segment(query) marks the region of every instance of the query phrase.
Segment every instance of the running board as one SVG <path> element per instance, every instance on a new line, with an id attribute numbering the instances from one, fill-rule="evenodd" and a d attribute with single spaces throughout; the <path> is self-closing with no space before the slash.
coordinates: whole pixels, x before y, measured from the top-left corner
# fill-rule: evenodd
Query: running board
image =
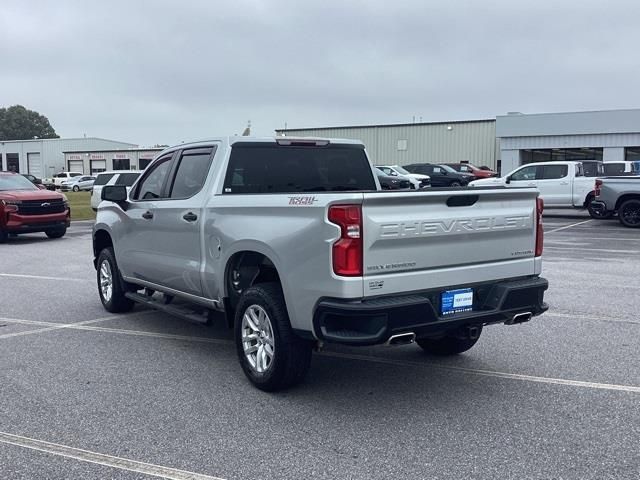
<path id="1" fill-rule="evenodd" d="M 210 310 L 203 308 L 204 313 L 198 313 L 192 309 L 183 306 L 164 303 L 160 300 L 155 299 L 147 295 L 131 292 L 127 292 L 124 296 L 138 303 L 174 316 L 176 316 L 193 323 L 204 325 L 211 325 Z"/>

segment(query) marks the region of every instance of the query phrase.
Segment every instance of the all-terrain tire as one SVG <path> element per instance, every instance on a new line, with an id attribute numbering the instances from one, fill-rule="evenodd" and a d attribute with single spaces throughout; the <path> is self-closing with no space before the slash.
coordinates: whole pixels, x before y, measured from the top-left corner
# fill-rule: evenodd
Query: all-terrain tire
<path id="1" fill-rule="evenodd" d="M 105 309 L 112 313 L 118 313 L 130 311 L 134 306 L 134 301 L 126 297 L 127 285 L 122 278 L 118 268 L 113 248 L 109 247 L 102 250 L 98 256 L 97 265 L 97 282 L 100 299 Z M 105 282 L 110 279 L 109 285 Z M 109 289 L 104 287 L 111 287 Z"/>
<path id="2" fill-rule="evenodd" d="M 636 199 L 626 200 L 619 208 L 618 211 L 618 216 L 620 221 L 625 227 L 636 228 L 640 228 L 640 200 Z"/>
<path id="3" fill-rule="evenodd" d="M 66 227 L 62 227 L 62 228 L 53 229 L 45 231 L 45 233 L 49 238 L 53 239 L 62 238 L 66 233 L 67 229 Z"/>
<path id="4" fill-rule="evenodd" d="M 241 295 L 236 308 L 234 322 L 234 334 L 237 352 L 242 369 L 249 380 L 258 388 L 265 391 L 276 391 L 290 387 L 302 381 L 310 366 L 312 351 L 312 343 L 300 338 L 293 332 L 289 319 L 282 290 L 278 283 L 261 283 L 248 288 Z M 266 367 L 261 372 L 248 357 L 253 354 L 245 351 L 245 346 L 249 349 L 254 346 L 253 341 L 262 342 L 263 348 L 271 348 L 271 357 Z M 247 326 L 247 321 L 243 322 L 246 314 L 251 319 L 250 313 L 260 312 L 263 317 L 261 321 L 265 331 L 269 335 L 264 335 L 260 341 L 256 339 L 256 330 Z M 251 333 L 254 337 L 248 342 Z"/>

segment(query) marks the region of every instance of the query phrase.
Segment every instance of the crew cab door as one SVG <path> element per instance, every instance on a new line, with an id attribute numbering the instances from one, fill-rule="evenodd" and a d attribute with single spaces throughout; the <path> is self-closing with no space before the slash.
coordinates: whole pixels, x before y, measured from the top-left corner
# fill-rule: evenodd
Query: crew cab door
<path id="1" fill-rule="evenodd" d="M 129 276 L 192 295 L 202 295 L 201 270 L 202 263 L 201 248 L 202 244 L 201 233 L 202 210 L 207 192 L 205 188 L 209 169 L 214 157 L 216 145 L 179 150 L 172 155 L 162 158 L 152 164 L 137 184 L 132 195 L 132 201 L 126 213 L 129 220 L 134 224 L 123 243 L 125 271 Z"/>
<path id="2" fill-rule="evenodd" d="M 508 185 L 514 187 L 537 187 L 537 182 L 536 180 L 540 166 L 536 165 L 528 165 L 520 168 L 511 173 L 508 178 L 509 182 Z"/>
<path id="3" fill-rule="evenodd" d="M 537 170 L 536 183 L 541 197 L 547 206 L 561 206 L 565 207 L 573 205 L 573 200 L 572 183 L 574 172 L 569 172 L 569 164 L 557 164 L 553 165 L 540 165 Z"/>

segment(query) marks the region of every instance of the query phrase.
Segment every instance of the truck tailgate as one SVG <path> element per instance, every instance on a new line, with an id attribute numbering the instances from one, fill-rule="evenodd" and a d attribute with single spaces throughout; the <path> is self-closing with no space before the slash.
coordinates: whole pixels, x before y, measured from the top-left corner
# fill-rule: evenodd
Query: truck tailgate
<path id="1" fill-rule="evenodd" d="M 457 190 L 398 193 L 365 193 L 363 201 L 364 263 L 364 296 L 372 296 L 455 286 L 536 274 L 535 249 L 537 189 L 487 189 Z"/>

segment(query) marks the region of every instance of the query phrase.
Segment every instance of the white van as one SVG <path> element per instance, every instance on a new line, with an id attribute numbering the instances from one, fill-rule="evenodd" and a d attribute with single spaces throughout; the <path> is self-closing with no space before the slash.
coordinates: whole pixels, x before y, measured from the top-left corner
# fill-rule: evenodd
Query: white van
<path id="1" fill-rule="evenodd" d="M 118 170 L 116 171 L 109 171 L 98 173 L 94 182 L 91 197 L 91 206 L 94 211 L 96 211 L 101 201 L 101 194 L 102 188 L 106 185 L 123 185 L 127 187 L 127 193 L 143 171 L 129 170 Z"/>

